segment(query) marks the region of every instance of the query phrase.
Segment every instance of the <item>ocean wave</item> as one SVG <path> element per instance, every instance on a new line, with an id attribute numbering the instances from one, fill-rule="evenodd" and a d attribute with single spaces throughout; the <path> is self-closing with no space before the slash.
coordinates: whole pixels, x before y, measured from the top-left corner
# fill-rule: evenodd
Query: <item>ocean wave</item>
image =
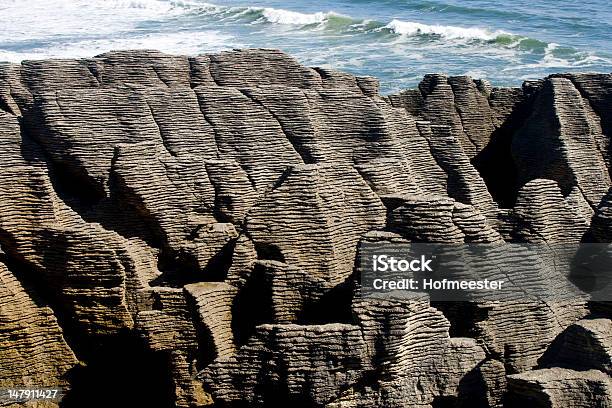
<path id="1" fill-rule="evenodd" d="M 469 39 L 490 41 L 502 36 L 512 36 L 512 33 L 499 30 L 495 31 L 491 31 L 484 28 L 435 25 L 429 25 L 416 22 L 404 21 L 395 19 L 383 27 L 398 34 L 407 36 L 430 35 L 434 35 L 449 39 Z"/>
<path id="2" fill-rule="evenodd" d="M 8 0 L 8 9 L 0 5 L 0 10 L 25 10 L 10 18 L 12 20 L 27 20 L 27 9 L 45 8 L 58 11 L 48 16 L 50 25 L 61 34 L 82 33 L 104 33 L 130 29 L 139 21 L 156 20 L 185 15 L 210 19 L 213 23 L 262 24 L 290 26 L 297 30 L 306 30 L 328 31 L 334 34 L 349 35 L 370 35 L 375 37 L 422 38 L 448 42 L 452 45 L 458 42 L 480 42 L 495 46 L 542 53 L 547 47 L 548 43 L 509 32 L 481 27 L 466 27 L 450 25 L 427 24 L 420 22 L 395 19 L 386 22 L 364 19 L 358 19 L 331 11 L 320 11 L 308 13 L 269 7 L 243 6 L 228 6 L 194 0 L 106 0 L 102 1 L 80 0 Z M 43 37 L 50 27 L 41 25 L 39 30 L 36 24 L 28 35 L 32 38 Z M 14 27 L 8 27 L 7 37 L 25 36 Z M 80 23 L 90 14 L 101 16 L 86 26 Z M 112 21 L 119 11 L 122 17 Z"/>
<path id="3" fill-rule="evenodd" d="M 291 11 L 281 9 L 265 8 L 261 10 L 262 15 L 267 21 L 271 23 L 293 25 L 308 25 L 322 23 L 328 20 L 332 16 L 337 15 L 332 12 L 319 12 L 310 14 Z"/>
<path id="4" fill-rule="evenodd" d="M 364 19 L 358 19 L 331 11 L 323 11 L 312 13 L 307 13 L 267 7 L 249 7 L 223 6 L 210 3 L 200 3 L 199 7 L 192 7 L 190 2 L 186 7 L 191 8 L 191 12 L 210 18 L 216 17 L 224 22 L 233 21 L 239 23 L 285 25 L 294 27 L 299 30 L 307 30 L 328 31 L 336 34 L 357 35 L 361 34 L 404 38 L 423 37 L 448 41 L 479 42 L 501 47 L 543 52 L 548 43 L 502 30 L 495 30 L 479 27 L 465 27 L 449 25 L 431 25 L 418 22 L 394 19 L 387 23 L 374 20 Z"/>
<path id="5" fill-rule="evenodd" d="M 331 11 L 323 12 L 305 13 L 283 9 L 269 7 L 241 6 L 223 6 L 210 3 L 197 3 L 197 6 L 189 2 L 183 6 L 191 12 L 210 17 L 218 17 L 225 21 L 230 20 L 240 20 L 245 19 L 254 23 L 266 23 L 283 25 L 304 26 L 310 26 L 319 24 L 323 24 L 331 20 L 339 18 L 351 18 Z"/>
<path id="6" fill-rule="evenodd" d="M 504 36 L 513 38 L 514 34 L 499 30 L 493 31 L 485 28 L 436 25 L 429 25 L 417 22 L 405 21 L 394 19 L 387 23 L 364 19 L 358 19 L 331 11 L 323 11 L 312 13 L 307 13 L 267 7 L 249 7 L 223 6 L 210 3 L 201 3 L 197 10 L 204 15 L 239 19 L 243 17 L 247 17 L 258 23 L 301 26 L 310 29 L 313 25 L 319 28 L 341 29 L 353 33 L 358 32 L 367 33 L 387 31 L 402 36 L 434 35 L 448 39 L 471 39 L 489 41 Z"/>
<path id="7" fill-rule="evenodd" d="M 601 65 L 612 65 L 612 59 L 595 55 L 591 52 L 579 52 L 573 48 L 569 47 L 563 47 L 556 43 L 549 43 L 545 48 L 541 59 L 533 63 L 513 65 L 505 68 L 501 71 L 508 72 L 527 70 L 564 69 L 573 69 L 577 68 L 588 69 L 594 66 Z"/>
<path id="8" fill-rule="evenodd" d="M 456 52 L 468 52 L 476 47 L 486 49 L 488 53 L 505 53 L 505 58 L 510 59 L 519 54 L 543 58 L 538 64 L 561 67 L 564 59 L 576 63 L 577 50 L 570 48 L 559 49 L 555 44 L 493 28 L 435 24 L 427 24 L 417 21 L 360 19 L 330 11 L 303 12 L 270 7 L 221 5 L 195 0 L 29 0 L 29 9 L 35 9 L 31 18 L 27 7 L 13 7 L 27 0 L 9 0 L 9 9 L 0 6 L 0 11 L 8 10 L 11 14 L 9 20 L 16 21 L 31 21 L 32 29 L 25 32 L 17 25 L 6 26 L 5 52 L 18 50 L 19 42 L 38 45 L 53 43 L 60 50 L 66 45 L 83 41 L 94 41 L 90 44 L 80 44 L 87 48 L 97 48 L 104 40 L 147 41 L 141 37 L 152 24 L 167 24 L 169 20 L 178 23 L 181 28 L 172 40 L 178 42 L 182 32 L 190 34 L 210 28 L 262 26 L 261 33 L 267 30 L 264 26 L 288 27 L 294 33 L 305 35 L 341 36 L 360 43 L 362 48 L 388 44 L 390 50 L 414 47 L 420 49 L 427 46 L 429 50 L 441 48 L 451 48 Z M 34 24 L 35 16 L 44 14 L 47 18 L 42 24 Z M 195 49 L 184 44 L 176 44 L 181 51 Z M 235 39 L 227 43 L 227 47 L 237 47 Z M 14 55 L 4 54 L 5 59 L 17 59 Z M 49 39 L 49 32 L 53 32 L 58 39 Z M 108 43 L 108 47 L 120 45 Z M 562 51 L 570 56 L 560 55 Z M 593 62 L 592 57 L 585 62 Z M 530 58 L 529 63 L 537 62 Z M 0 21 L 0 32 L 3 27 Z"/>

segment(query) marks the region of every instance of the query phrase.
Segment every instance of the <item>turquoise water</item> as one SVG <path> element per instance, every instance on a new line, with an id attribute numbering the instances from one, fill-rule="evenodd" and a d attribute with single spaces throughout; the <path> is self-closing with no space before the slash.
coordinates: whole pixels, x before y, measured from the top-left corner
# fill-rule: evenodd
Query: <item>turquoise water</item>
<path id="1" fill-rule="evenodd" d="M 523 80 L 541 77 L 553 72 L 612 71 L 612 12 L 608 2 L 600 0 L 579 3 L 547 0 L 520 0 L 503 3 L 491 0 L 453 1 L 393 1 L 389 0 L 319 1 L 218 1 L 214 4 L 201 1 L 137 0 L 0 0 L 0 60 L 15 61 L 53 57 L 90 57 L 112 49 L 137 48 L 153 48 L 168 52 L 192 54 L 244 47 L 279 48 L 293 55 L 306 65 L 337 68 L 361 75 L 374 75 L 381 79 L 381 92 L 386 93 L 415 86 L 425 73 L 443 72 L 455 75 L 465 74 L 488 79 L 495 85 L 519 85 Z"/>

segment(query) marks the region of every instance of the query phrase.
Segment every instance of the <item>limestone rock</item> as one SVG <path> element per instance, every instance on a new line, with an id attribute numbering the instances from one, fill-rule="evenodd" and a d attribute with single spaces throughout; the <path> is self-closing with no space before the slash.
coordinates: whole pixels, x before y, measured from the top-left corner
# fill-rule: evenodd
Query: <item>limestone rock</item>
<path id="1" fill-rule="evenodd" d="M 427 75 L 417 89 L 380 97 L 377 80 L 325 68 L 308 68 L 278 50 L 255 49 L 194 56 L 174 56 L 150 50 L 109 52 L 92 58 L 0 63 L 0 361 L 0 385 L 59 385 L 74 389 L 65 406 L 87 405 L 87 389 L 104 385 L 133 366 L 146 381 L 146 403 L 187 408 L 207 406 L 390 407 L 610 406 L 610 309 L 604 302 L 588 304 L 582 297 L 559 302 L 516 301 L 430 302 L 425 293 L 393 299 L 363 298 L 360 288 L 360 242 L 462 244 L 521 242 L 543 245 L 572 245 L 610 241 L 612 90 L 611 74 L 558 74 L 514 88 L 501 88 L 465 76 Z M 545 275 L 534 284 L 557 286 L 555 276 Z M 136 387 L 130 377 L 118 387 Z M 485 263 L 496 263 L 492 252 Z"/>
<path id="2" fill-rule="evenodd" d="M 513 210 L 514 218 L 513 222 L 514 226 L 513 234 L 517 240 L 525 242 L 574 243 L 580 242 L 588 227 L 588 221 L 582 217 L 576 207 L 572 207 L 564 199 L 558 186 L 554 181 L 546 179 L 536 179 L 524 185 L 519 192 L 516 204 Z"/>
<path id="3" fill-rule="evenodd" d="M 612 374 L 612 322 L 608 319 L 594 319 L 581 320 L 571 325 L 559 335 L 539 361 L 539 365 L 545 367 L 560 367 L 573 368 L 579 370 L 597 369 L 608 374 Z"/>
<path id="4" fill-rule="evenodd" d="M 0 319 L 2 326 L 0 333 L 0 386 L 4 388 L 57 387 L 67 388 L 69 385 L 67 375 L 70 370 L 78 364 L 76 357 L 64 339 L 62 331 L 52 310 L 49 306 L 42 304 L 41 300 L 31 295 L 31 291 L 22 285 L 8 269 L 4 264 L 0 263 Z"/>
<path id="5" fill-rule="evenodd" d="M 207 332 L 201 336 L 207 335 L 214 346 L 215 357 L 225 358 L 235 353 L 235 345 L 230 324 L 232 319 L 231 314 L 233 300 L 236 294 L 236 290 L 233 286 L 223 283 L 211 283 L 204 282 L 186 285 L 185 290 L 191 300 L 195 305 L 199 322 L 201 329 Z M 201 343 L 206 340 L 200 339 Z"/>
<path id="6" fill-rule="evenodd" d="M 517 167 L 520 172 L 520 179 L 526 182 L 538 178 L 545 178 L 557 181 L 564 195 L 568 194 L 572 187 L 577 186 L 588 203 L 593 207 L 597 205 L 610 187 L 610 175 L 603 155 L 600 140 L 604 139 L 599 117 L 593 115 L 580 94 L 569 79 L 553 77 L 545 80 L 537 98 L 532 116 L 512 140 L 512 152 L 517 161 Z"/>
<path id="7" fill-rule="evenodd" d="M 596 370 L 578 371 L 556 368 L 530 371 L 526 373 L 508 376 L 508 389 L 509 394 L 507 406 L 514 407 L 522 406 L 547 407 L 583 407 L 587 408 L 608 407 L 612 404 L 610 389 L 611 385 L 610 377 Z"/>
<path id="8" fill-rule="evenodd" d="M 591 226 L 594 236 L 598 242 L 612 242 L 612 187 L 602 200 L 595 212 Z"/>
<path id="9" fill-rule="evenodd" d="M 303 406 L 320 406 L 336 398 L 344 388 L 358 381 L 366 370 L 370 369 L 367 360 L 367 350 L 358 326 L 338 324 L 303 326 L 287 324 L 285 325 L 260 325 L 250 341 L 240 349 L 236 356 L 225 359 L 219 359 L 209 366 L 202 374 L 205 383 L 211 387 L 217 400 L 227 403 L 235 401 L 247 401 L 253 406 L 261 406 L 275 402 L 290 402 Z M 240 384 L 237 388 L 234 384 Z"/>
<path id="10" fill-rule="evenodd" d="M 349 167 L 326 165 L 301 165 L 288 169 L 276 187 L 267 194 L 250 212 L 246 221 L 246 230 L 259 250 L 260 258 L 285 262 L 300 268 L 311 276 L 321 278 L 333 283 L 340 283 L 352 273 L 356 250 L 356 245 L 361 235 L 369 230 L 384 226 L 385 210 L 380 200 L 372 191 L 355 170 Z"/>

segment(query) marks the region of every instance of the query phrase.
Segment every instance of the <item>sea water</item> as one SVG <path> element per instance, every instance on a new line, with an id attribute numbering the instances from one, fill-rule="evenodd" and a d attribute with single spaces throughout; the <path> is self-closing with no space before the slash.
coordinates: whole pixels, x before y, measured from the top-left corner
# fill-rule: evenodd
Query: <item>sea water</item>
<path id="1" fill-rule="evenodd" d="M 209 2 L 192 0 L 0 0 L 0 61 L 18 62 L 27 59 L 89 57 L 114 49 L 156 49 L 175 54 L 194 54 L 249 47 L 278 48 L 291 54 L 305 65 L 340 69 L 359 75 L 372 75 L 381 79 L 381 93 L 388 93 L 415 86 L 424 74 L 436 72 L 485 78 L 498 86 L 519 86 L 524 80 L 539 78 L 554 72 L 610 72 L 612 68 L 612 8 L 607 0 L 579 2 L 548 0 L 516 0 L 505 2 L 490 0 L 441 0 L 263 1 L 236 0 Z"/>

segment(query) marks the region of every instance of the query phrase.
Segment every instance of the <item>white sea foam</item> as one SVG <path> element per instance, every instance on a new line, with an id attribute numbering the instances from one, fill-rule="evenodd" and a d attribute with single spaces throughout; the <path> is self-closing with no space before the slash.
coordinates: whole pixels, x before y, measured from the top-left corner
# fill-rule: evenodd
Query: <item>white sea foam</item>
<path id="1" fill-rule="evenodd" d="M 151 0 L 112 0 L 104 1 L 70 0 L 8 0 L 8 2 L 0 2 L 0 36 L 3 41 L 17 41 L 43 39 L 60 35 L 80 35 L 113 34 L 121 31 L 133 29 L 143 21 L 176 15 L 186 12 L 186 2 Z"/>
<path id="2" fill-rule="evenodd" d="M 177 9 L 182 8 L 186 10 L 195 10 L 202 15 L 215 16 L 226 18 L 234 18 L 249 15 L 260 15 L 258 21 L 284 25 L 308 25 L 326 22 L 331 16 L 343 16 L 332 11 L 326 12 L 305 13 L 294 11 L 268 7 L 242 6 L 224 6 L 211 3 L 192 1 L 180 1 L 176 0 L 165 4 L 166 9 Z M 141 0 L 137 1 L 117 0 L 113 1 L 119 4 L 128 4 L 133 3 L 131 7 L 139 8 L 140 6 L 152 10 L 158 9 L 157 0 Z"/>
<path id="3" fill-rule="evenodd" d="M 463 75 L 469 76 L 476 79 L 485 78 L 486 78 L 487 74 L 488 73 L 484 70 L 480 69 L 472 69 L 474 70 L 469 70 L 464 73 Z"/>
<path id="4" fill-rule="evenodd" d="M 235 42 L 231 36 L 214 31 L 200 31 L 198 32 L 190 32 L 188 36 L 181 33 L 164 33 L 146 34 L 134 37 L 124 38 L 111 38 L 95 40 L 85 40 L 68 43 L 55 47 L 34 49 L 27 52 L 16 52 L 0 50 L 0 61 L 19 62 L 28 59 L 63 58 L 83 58 L 90 57 L 113 50 L 126 49 L 155 49 L 166 53 L 177 54 L 194 55 L 204 52 L 225 50 L 234 47 L 240 47 L 245 45 Z"/>
<path id="5" fill-rule="evenodd" d="M 162 49 L 168 52 L 197 52 L 203 49 L 216 49 L 223 44 L 237 46 L 228 42 L 231 36 L 219 33 L 214 30 L 188 33 L 179 31 L 148 33 L 140 27 L 143 22 L 167 19 L 187 12 L 195 5 L 202 6 L 199 2 L 183 0 L 167 1 L 155 0 L 6 0 L 0 2 L 0 44 L 4 45 L 0 51 L 0 60 L 17 62 L 26 59 L 57 57 L 84 57 L 118 48 L 149 48 Z"/>
<path id="6" fill-rule="evenodd" d="M 612 64 L 612 59 L 601 57 L 589 52 L 577 52 L 568 54 L 564 57 L 556 55 L 554 52 L 562 47 L 556 43 L 549 43 L 544 50 L 544 54 L 541 60 L 534 63 L 524 64 L 518 64 L 506 67 L 501 71 L 506 72 L 510 72 L 526 70 L 536 70 L 538 72 L 549 69 L 557 70 L 562 69 L 582 68 L 587 69 L 592 66 L 597 65 L 608 65 Z"/>
<path id="7" fill-rule="evenodd" d="M 261 12 L 264 18 L 271 23 L 291 25 L 307 25 L 321 23 L 327 20 L 331 16 L 336 14 L 332 12 L 303 13 L 279 9 L 269 8 L 265 8 L 261 10 Z"/>
<path id="8" fill-rule="evenodd" d="M 451 39 L 465 39 L 488 40 L 493 40 L 502 35 L 513 35 L 510 33 L 499 30 L 493 31 L 484 28 L 472 27 L 447 26 L 443 25 L 429 25 L 415 22 L 405 21 L 394 19 L 384 27 L 398 34 L 406 36 L 429 35 L 438 35 L 444 38 Z"/>

